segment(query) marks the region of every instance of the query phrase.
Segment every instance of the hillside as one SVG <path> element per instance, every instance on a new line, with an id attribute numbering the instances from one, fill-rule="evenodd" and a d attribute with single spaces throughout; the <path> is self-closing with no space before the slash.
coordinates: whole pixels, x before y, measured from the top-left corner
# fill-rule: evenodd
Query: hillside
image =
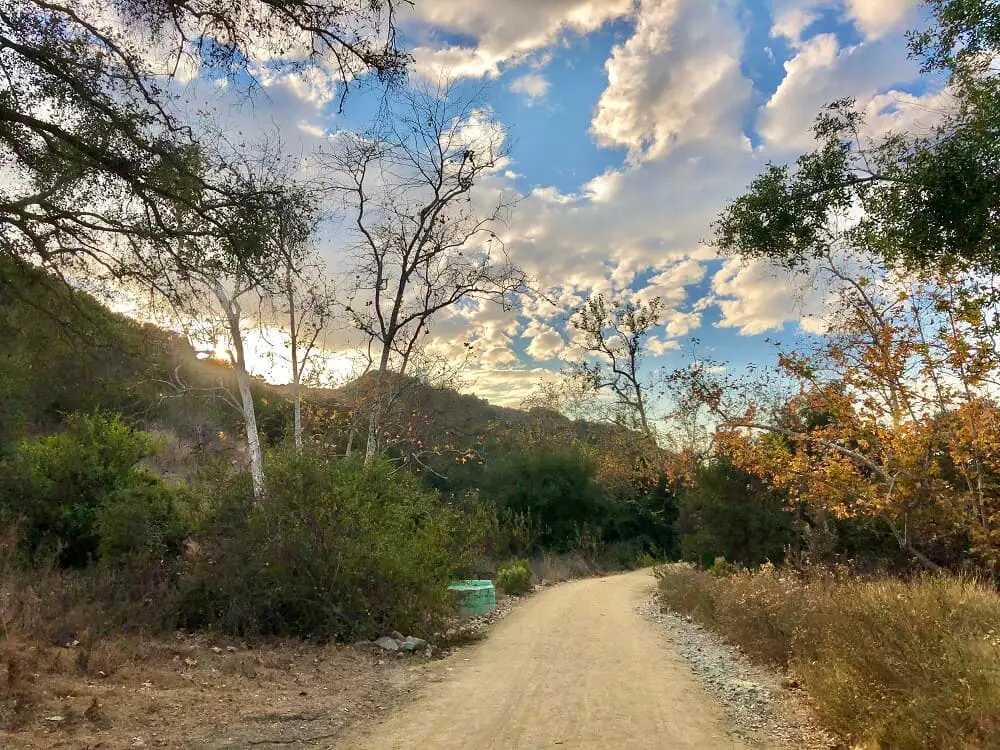
<path id="1" fill-rule="evenodd" d="M 0 361 L 0 444 L 9 444 L 18 435 L 52 431 L 69 412 L 118 411 L 142 427 L 173 431 L 183 442 L 221 450 L 218 435 L 238 432 L 241 416 L 218 397 L 218 388 L 235 389 L 229 363 L 199 358 L 181 335 L 114 313 L 90 295 L 25 264 L 0 263 Z M 410 377 L 397 378 L 396 393 L 387 426 L 427 446 L 446 446 L 457 453 L 479 447 L 488 431 L 523 429 L 554 439 L 563 436 L 598 444 L 629 437 L 626 431 L 611 425 L 573 421 L 555 411 L 538 408 L 528 411 L 494 405 L 477 396 L 430 385 Z M 352 425 L 360 432 L 356 412 L 359 401 L 372 388 L 373 374 L 335 388 L 304 388 L 303 397 L 307 433 L 328 451 L 344 453 Z M 288 436 L 291 420 L 291 386 L 268 383 L 258 377 L 253 384 L 259 424 L 265 442 L 275 446 Z"/>

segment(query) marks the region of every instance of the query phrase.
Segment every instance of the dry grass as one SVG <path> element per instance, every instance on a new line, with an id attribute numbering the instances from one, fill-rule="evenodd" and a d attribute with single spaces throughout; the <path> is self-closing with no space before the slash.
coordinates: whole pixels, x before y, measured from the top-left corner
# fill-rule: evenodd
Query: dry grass
<path id="1" fill-rule="evenodd" d="M 164 748 L 241 748 L 260 743 L 291 744 L 294 740 L 323 738 L 331 744 L 349 725 L 381 714 L 424 674 L 423 661 L 413 658 L 389 659 L 378 654 L 340 646 L 312 646 L 295 642 L 275 642 L 254 647 L 180 634 L 171 639 L 113 638 L 65 647 L 5 639 L 0 645 L 0 746 L 6 748 L 103 748 L 114 750 L 141 746 Z"/>
<path id="2" fill-rule="evenodd" d="M 767 566 L 758 572 L 719 577 L 679 564 L 658 570 L 660 597 L 666 607 L 693 616 L 761 660 L 789 668 L 806 686 L 824 723 L 859 748 L 983 748 L 1000 746 L 1000 598 L 993 589 L 975 582 L 951 577 L 926 577 L 911 581 L 885 578 L 856 579 L 840 571 L 816 571 L 801 577 Z"/>
<path id="3" fill-rule="evenodd" d="M 528 562 L 532 572 L 534 581 L 543 584 L 553 584 L 596 575 L 601 572 L 595 564 L 587 560 L 582 554 L 576 553 L 555 554 L 545 553 L 531 558 Z"/>
<path id="4" fill-rule="evenodd" d="M 422 659 L 388 659 L 378 653 L 341 646 L 316 646 L 294 641 L 271 641 L 249 645 L 235 640 L 165 630 L 159 614 L 165 607 L 153 596 L 143 597 L 146 582 L 120 581 L 86 572 L 61 571 L 53 567 L 25 571 L 15 563 L 13 533 L 0 539 L 0 747 L 5 748 L 207 748 L 242 748 L 274 738 L 286 746 L 294 738 L 335 738 L 351 723 L 378 715 L 423 673 Z M 132 632 L 122 633 L 118 608 L 127 608 Z"/>

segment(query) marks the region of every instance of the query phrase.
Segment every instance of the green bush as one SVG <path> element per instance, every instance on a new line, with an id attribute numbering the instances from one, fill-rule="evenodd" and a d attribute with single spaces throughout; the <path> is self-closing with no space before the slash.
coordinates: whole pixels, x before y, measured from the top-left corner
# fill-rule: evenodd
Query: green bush
<path id="1" fill-rule="evenodd" d="M 114 503 L 121 512 L 127 499 L 140 503 L 153 503 L 160 509 L 147 518 L 159 515 L 158 525 L 164 523 L 163 513 L 173 512 L 173 506 L 164 499 L 171 492 L 137 466 L 139 462 L 155 450 L 153 437 L 128 426 L 118 415 L 99 413 L 94 415 L 75 414 L 68 417 L 64 431 L 54 435 L 24 440 L 19 443 L 14 456 L 5 466 L 0 510 L 8 522 L 19 522 L 24 534 L 24 547 L 30 560 L 41 554 L 56 553 L 63 567 L 82 567 L 96 560 L 101 543 L 100 521 L 105 504 Z M 107 555 L 120 546 L 121 538 L 107 543 Z M 138 539 L 145 532 L 135 529 L 133 538 Z M 131 510 L 133 523 L 139 518 Z"/>
<path id="2" fill-rule="evenodd" d="M 422 634 L 432 633 L 455 608 L 446 586 L 473 558 L 466 539 L 478 537 L 459 508 L 443 503 L 438 493 L 424 489 L 416 478 L 405 472 L 394 473 L 388 465 L 347 460 L 326 464 L 316 457 L 281 454 L 270 456 L 266 466 L 267 488 L 265 501 L 254 506 L 246 475 L 238 475 L 220 489 L 216 511 L 201 534 L 202 554 L 184 576 L 181 616 L 189 626 L 210 626 L 245 636 L 277 634 L 319 639 L 370 637 L 390 629 Z"/>
<path id="3" fill-rule="evenodd" d="M 681 558 L 709 568 L 720 556 L 731 562 L 747 565 L 758 565 L 766 561 L 782 562 L 786 547 L 795 544 L 794 516 L 787 511 L 784 498 L 765 487 L 759 479 L 738 469 L 725 459 L 717 459 L 698 469 L 692 485 L 679 492 L 677 528 Z"/>
<path id="4" fill-rule="evenodd" d="M 530 591 L 532 587 L 532 572 L 526 560 L 514 560 L 500 567 L 497 573 L 497 584 L 502 592 L 511 595 L 521 595 Z"/>
<path id="5" fill-rule="evenodd" d="M 139 477 L 131 483 L 110 493 L 98 510 L 97 518 L 98 549 L 101 561 L 118 565 L 151 562 L 177 556 L 182 551 L 184 539 L 190 531 L 178 506 L 176 493 L 161 483 L 147 478 Z"/>
<path id="6" fill-rule="evenodd" d="M 529 517 L 533 527 L 535 544 L 540 549 L 555 551 L 582 550 L 592 554 L 600 547 L 603 526 L 609 523 L 613 513 L 613 504 L 609 495 L 596 481 L 597 464 L 583 451 L 556 452 L 535 450 L 513 453 L 487 465 L 483 478 L 482 496 L 502 509 Z"/>

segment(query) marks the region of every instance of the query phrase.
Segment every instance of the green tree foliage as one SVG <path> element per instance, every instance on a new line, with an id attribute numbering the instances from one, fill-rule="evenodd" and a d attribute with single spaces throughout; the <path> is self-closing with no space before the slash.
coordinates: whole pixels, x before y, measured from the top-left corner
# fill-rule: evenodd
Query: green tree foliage
<path id="1" fill-rule="evenodd" d="M 596 547 L 601 540 L 604 526 L 613 518 L 612 497 L 596 482 L 597 462 L 580 450 L 552 451 L 524 450 L 500 457 L 486 466 L 482 479 L 482 496 L 505 508 L 529 516 L 534 524 L 537 545 L 545 550 L 566 551 L 577 549 L 582 545 Z"/>
<path id="2" fill-rule="evenodd" d="M 194 559 L 185 584 L 183 618 L 189 625 L 216 627 L 244 635 L 291 635 L 322 639 L 372 636 L 391 629 L 428 634 L 454 607 L 446 587 L 470 561 L 480 534 L 464 513 L 442 501 L 438 493 L 422 488 L 417 478 L 405 472 L 394 473 L 388 464 L 345 461 L 326 463 L 307 453 L 273 455 L 266 464 L 267 503 L 252 506 L 248 477 L 240 473 L 223 484 L 213 502 L 215 510 L 199 536 L 203 554 Z"/>
<path id="3" fill-rule="evenodd" d="M 819 148 L 799 158 L 793 167 L 771 164 L 750 186 L 747 192 L 728 206 L 716 224 L 716 245 L 726 252 L 775 260 L 791 267 L 801 267 L 809 258 L 827 256 L 834 247 L 877 253 L 891 262 L 925 270 L 947 271 L 959 265 L 994 273 L 1000 269 L 996 249 L 1000 233 L 1000 81 L 994 62 L 1000 50 L 1000 5 L 983 0 L 928 0 L 933 22 L 930 30 L 910 35 L 911 55 L 923 61 L 923 72 L 945 78 L 952 101 L 930 133 L 894 133 L 874 140 L 863 135 L 863 117 L 849 98 L 831 104 L 818 118 L 815 129 Z M 862 208 L 861 221 L 837 221 L 857 215 Z"/>
<path id="4" fill-rule="evenodd" d="M 118 554 L 177 550 L 183 533 L 172 492 L 138 466 L 140 461 L 154 452 L 156 446 L 151 436 L 133 429 L 116 415 L 99 413 L 91 416 L 79 414 L 69 416 L 63 433 L 20 441 L 14 456 L 0 467 L 0 512 L 6 521 L 23 525 L 25 550 L 30 559 L 54 552 L 64 567 L 83 567 L 97 560 L 98 554 L 109 560 Z"/>
<path id="5" fill-rule="evenodd" d="M 24 426 L 52 426 L 63 413 L 104 409 L 137 413 L 152 410 L 158 399 L 151 380 L 168 370 L 171 359 L 170 334 L 114 315 L 85 293 L 77 292 L 56 279 L 22 262 L 0 259 L 0 394 L 0 456 L 6 443 L 9 449 Z"/>
<path id="6" fill-rule="evenodd" d="M 757 565 L 766 561 L 779 562 L 784 559 L 786 547 L 797 543 L 793 515 L 787 509 L 784 497 L 767 489 L 760 479 L 735 467 L 726 459 L 718 458 L 696 470 L 693 482 L 679 493 L 677 526 L 681 558 L 707 566 L 712 565 L 716 558 L 747 565 Z"/>

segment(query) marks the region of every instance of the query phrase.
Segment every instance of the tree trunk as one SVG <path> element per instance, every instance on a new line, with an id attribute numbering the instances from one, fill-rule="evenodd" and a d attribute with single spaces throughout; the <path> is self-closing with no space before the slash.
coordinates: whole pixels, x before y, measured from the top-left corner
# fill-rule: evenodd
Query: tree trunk
<path id="1" fill-rule="evenodd" d="M 246 368 L 245 353 L 240 325 L 240 312 L 238 303 L 233 300 L 219 281 L 214 281 L 213 290 L 226 316 L 233 347 L 231 359 L 235 372 L 240 395 L 245 427 L 253 490 L 255 503 L 259 505 L 263 500 L 265 489 L 262 452 L 257 425 L 249 374 Z"/>
<path id="2" fill-rule="evenodd" d="M 262 502 L 265 490 L 262 452 L 256 420 L 255 410 L 250 385 L 250 378 L 243 364 L 237 364 L 235 369 L 240 393 L 247 438 L 247 442 L 253 490 L 255 501 L 258 505 Z"/>
<path id="3" fill-rule="evenodd" d="M 373 401 L 374 405 L 369 419 L 368 436 L 365 459 L 366 465 L 374 460 L 379 451 L 378 440 L 378 431 L 380 427 L 382 405 L 384 400 L 385 378 L 388 368 L 390 349 L 389 344 L 384 344 L 377 376 L 375 397 Z"/>
<path id="4" fill-rule="evenodd" d="M 303 443 L 301 413 L 301 390 L 300 386 L 297 382 L 294 387 L 294 441 L 296 454 L 302 454 Z"/>
<path id="5" fill-rule="evenodd" d="M 291 360 L 294 401 L 294 439 L 295 451 L 298 456 L 302 453 L 301 394 L 301 379 L 300 364 L 298 360 L 298 331 L 296 318 L 295 295 L 292 274 L 291 263 L 286 266 L 286 292 L 289 311 Z"/>
<path id="6" fill-rule="evenodd" d="M 378 450 L 377 436 L 378 424 L 377 412 L 378 408 L 377 403 L 369 418 L 368 435 L 365 458 L 365 463 L 368 464 L 372 462 L 377 454 Z"/>

